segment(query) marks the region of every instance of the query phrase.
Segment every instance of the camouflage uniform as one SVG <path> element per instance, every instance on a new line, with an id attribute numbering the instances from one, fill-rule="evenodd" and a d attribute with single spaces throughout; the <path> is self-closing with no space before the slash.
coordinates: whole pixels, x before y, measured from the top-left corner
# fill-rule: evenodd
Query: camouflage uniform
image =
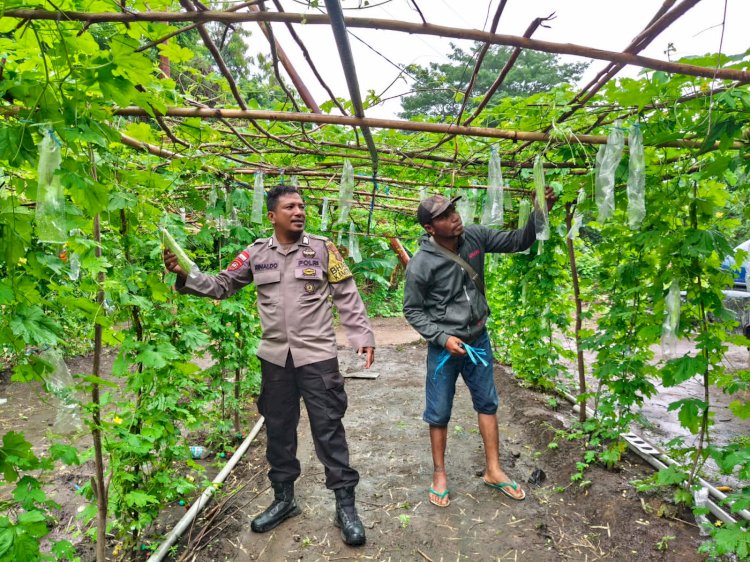
<path id="1" fill-rule="evenodd" d="M 349 455 L 342 419 L 348 405 L 343 378 L 339 370 L 333 325 L 332 302 L 336 306 L 353 348 L 374 347 L 374 337 L 365 309 L 351 274 L 334 244 L 324 237 L 303 233 L 298 240 L 286 249 L 273 237 L 256 241 L 237 256 L 226 270 L 215 276 L 202 274 L 182 280 L 178 277 L 178 292 L 221 299 L 226 298 L 253 281 L 257 290 L 257 305 L 262 325 L 262 338 L 257 354 L 261 361 L 262 383 L 258 406 L 267 424 L 267 458 L 271 467 L 268 477 L 274 482 L 295 481 L 300 474 L 300 464 L 296 457 L 297 439 L 296 433 L 300 412 L 299 397 L 305 400 L 317 454 L 325 469 L 327 487 L 332 490 L 358 484 L 359 474 L 349 466 Z"/>

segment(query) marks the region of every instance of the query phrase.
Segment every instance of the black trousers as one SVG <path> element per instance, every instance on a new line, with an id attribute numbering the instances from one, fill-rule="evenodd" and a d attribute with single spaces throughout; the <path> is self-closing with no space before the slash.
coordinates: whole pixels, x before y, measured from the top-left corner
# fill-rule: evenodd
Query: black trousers
<path id="1" fill-rule="evenodd" d="M 301 473 L 300 463 L 296 456 L 297 448 L 297 431 L 300 415 L 300 397 L 304 400 L 310 422 L 312 435 L 317 456 L 325 468 L 326 487 L 331 490 L 358 485 L 359 473 L 349 466 L 349 452 L 342 420 L 347 408 L 347 397 L 337 358 L 306 365 L 299 368 L 295 367 L 290 353 L 283 368 L 260 358 L 262 378 L 258 409 L 265 418 L 267 437 L 266 457 L 271 467 L 267 476 L 273 482 L 295 481 Z"/>

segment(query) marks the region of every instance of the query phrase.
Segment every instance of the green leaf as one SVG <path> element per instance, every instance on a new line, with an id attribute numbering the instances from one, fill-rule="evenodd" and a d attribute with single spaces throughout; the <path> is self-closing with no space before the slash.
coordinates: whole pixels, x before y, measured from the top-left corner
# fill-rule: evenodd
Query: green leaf
<path id="1" fill-rule="evenodd" d="M 190 49 L 182 47 L 175 41 L 169 41 L 164 43 L 159 44 L 158 47 L 160 55 L 167 57 L 172 64 L 191 61 L 196 55 Z"/>
<path id="2" fill-rule="evenodd" d="M 717 529 L 713 536 L 718 550 L 718 554 L 734 554 L 740 559 L 746 559 L 750 554 L 750 534 L 744 527 L 739 524 L 730 524 L 723 528 Z"/>
<path id="3" fill-rule="evenodd" d="M 102 378 L 98 376 L 90 375 L 80 377 L 80 381 L 91 384 L 95 384 L 112 388 L 118 388 L 118 386 L 115 382 Z"/>
<path id="4" fill-rule="evenodd" d="M 11 547 L 13 543 L 15 534 L 12 529 L 8 528 L 2 528 L 0 531 L 0 557 L 2 557 Z"/>
<path id="5" fill-rule="evenodd" d="M 748 402 L 733 401 L 729 404 L 729 408 L 732 413 L 738 417 L 742 419 L 746 419 L 750 418 L 750 401 Z"/>
<path id="6" fill-rule="evenodd" d="M 659 470 L 656 475 L 656 480 L 657 484 L 664 486 L 679 485 L 687 479 L 687 473 L 675 465 L 668 466 L 670 467 Z"/>
<path id="7" fill-rule="evenodd" d="M 16 315 L 10 319 L 10 326 L 13 333 L 29 345 L 52 346 L 57 345 L 60 330 L 59 326 L 49 317 L 45 313 L 39 306 L 33 306 L 19 305 L 16 311 Z"/>
<path id="8" fill-rule="evenodd" d="M 108 200 L 109 188 L 82 175 L 80 170 L 73 170 L 62 173 L 62 181 L 67 187 L 73 202 L 92 216 L 106 209 L 108 205 Z"/>
<path id="9" fill-rule="evenodd" d="M 154 65 L 149 57 L 141 53 L 135 52 L 139 45 L 136 41 L 127 39 L 120 35 L 117 40 L 109 43 L 112 60 L 115 63 L 116 67 L 112 69 L 112 74 L 117 77 L 122 77 L 134 84 L 148 84 L 154 70 Z"/>
<path id="10" fill-rule="evenodd" d="M 46 500 L 46 495 L 42 489 L 38 480 L 29 476 L 23 476 L 14 489 L 13 495 L 16 500 L 25 510 L 33 510 L 37 504 L 40 504 Z"/>
<path id="11" fill-rule="evenodd" d="M 133 507 L 144 507 L 150 504 L 158 504 L 157 498 L 152 495 L 145 493 L 141 491 L 133 491 L 126 494 L 124 499 L 127 505 Z"/>
<path id="12" fill-rule="evenodd" d="M 697 433 L 700 429 L 703 413 L 707 407 L 704 401 L 696 399 L 683 399 L 669 404 L 668 411 L 679 410 L 678 414 L 678 418 L 683 426 L 690 430 L 693 434 Z"/>
<path id="13" fill-rule="evenodd" d="M 146 367 L 158 369 L 163 368 L 167 363 L 162 354 L 152 349 L 147 349 L 136 355 L 135 361 L 142 363 Z"/>
<path id="14" fill-rule="evenodd" d="M 14 300 L 15 294 L 9 282 L 5 280 L 0 280 L 0 305 L 8 304 Z"/>
<path id="15" fill-rule="evenodd" d="M 55 444 L 50 447 L 49 452 L 53 459 L 62 461 L 65 465 L 80 465 L 81 462 L 78 456 L 78 452 L 76 448 L 71 446 L 60 444 Z"/>
<path id="16" fill-rule="evenodd" d="M 705 357 L 701 355 L 694 357 L 686 356 L 668 361 L 662 369 L 661 374 L 664 386 L 669 387 L 677 385 L 705 371 L 707 364 Z"/>
<path id="17" fill-rule="evenodd" d="M 26 440 L 23 434 L 14 432 L 7 432 L 3 438 L 3 445 L 0 449 L 0 468 L 5 478 L 6 482 L 13 482 L 19 477 L 16 468 L 29 469 L 33 468 L 37 465 L 38 461 L 31 448 L 31 444 Z"/>

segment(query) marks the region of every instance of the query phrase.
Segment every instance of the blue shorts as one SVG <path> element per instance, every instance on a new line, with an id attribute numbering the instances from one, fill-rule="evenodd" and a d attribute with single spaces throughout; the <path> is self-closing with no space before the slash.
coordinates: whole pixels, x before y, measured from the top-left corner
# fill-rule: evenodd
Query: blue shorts
<path id="1" fill-rule="evenodd" d="M 498 407 L 498 397 L 494 381 L 492 351 L 488 334 L 486 330 L 471 344 L 473 348 L 485 349 L 487 366 L 482 365 L 481 360 L 475 365 L 468 356 L 456 357 L 451 356 L 440 368 L 439 372 L 435 372 L 445 348 L 432 344 L 428 344 L 426 388 L 426 405 L 422 420 L 433 426 L 447 426 L 451 416 L 457 378 L 461 374 L 470 392 L 474 409 L 481 414 L 495 414 Z"/>

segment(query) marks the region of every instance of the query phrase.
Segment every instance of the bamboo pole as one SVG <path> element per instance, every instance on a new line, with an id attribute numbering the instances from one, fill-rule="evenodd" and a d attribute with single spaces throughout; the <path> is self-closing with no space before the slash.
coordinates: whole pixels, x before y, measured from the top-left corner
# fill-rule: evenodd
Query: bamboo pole
<path id="1" fill-rule="evenodd" d="M 607 135 L 585 135 L 535 132 L 477 127 L 449 124 L 388 119 L 321 114 L 251 110 L 204 108 L 172 107 L 161 113 L 154 110 L 157 114 L 172 117 L 193 117 L 207 119 L 242 119 L 341 125 L 437 133 L 444 133 L 469 136 L 506 139 L 517 141 L 532 141 L 543 142 L 554 141 L 587 144 L 607 144 Z M 650 146 L 685 148 L 699 148 L 703 146 L 703 141 L 699 139 L 684 139 L 655 144 Z M 135 117 L 150 116 L 143 108 L 131 106 L 114 110 L 115 115 Z M 726 148 L 741 149 L 749 147 L 745 143 L 736 141 Z M 719 148 L 718 141 L 712 147 Z"/>
<path id="2" fill-rule="evenodd" d="M 495 34 L 475 29 L 465 29 L 438 25 L 372 18 L 358 18 L 350 17 L 343 20 L 348 28 L 364 28 L 478 41 L 558 54 L 572 55 L 641 67 L 672 73 L 696 76 L 713 79 L 735 80 L 741 83 L 750 83 L 750 72 L 725 68 L 705 67 L 656 59 L 628 53 L 603 50 L 570 43 L 557 43 L 504 34 Z M 55 11 L 32 9 L 17 9 L 4 11 L 4 17 L 32 20 L 79 21 L 89 24 L 102 23 L 167 22 L 171 23 L 184 22 L 204 23 L 214 21 L 225 23 L 256 22 L 277 22 L 331 26 L 331 21 L 327 15 L 314 14 L 265 12 L 257 13 L 233 13 L 211 10 L 187 13 L 183 12 L 161 12 L 153 11 L 140 13 Z"/>

